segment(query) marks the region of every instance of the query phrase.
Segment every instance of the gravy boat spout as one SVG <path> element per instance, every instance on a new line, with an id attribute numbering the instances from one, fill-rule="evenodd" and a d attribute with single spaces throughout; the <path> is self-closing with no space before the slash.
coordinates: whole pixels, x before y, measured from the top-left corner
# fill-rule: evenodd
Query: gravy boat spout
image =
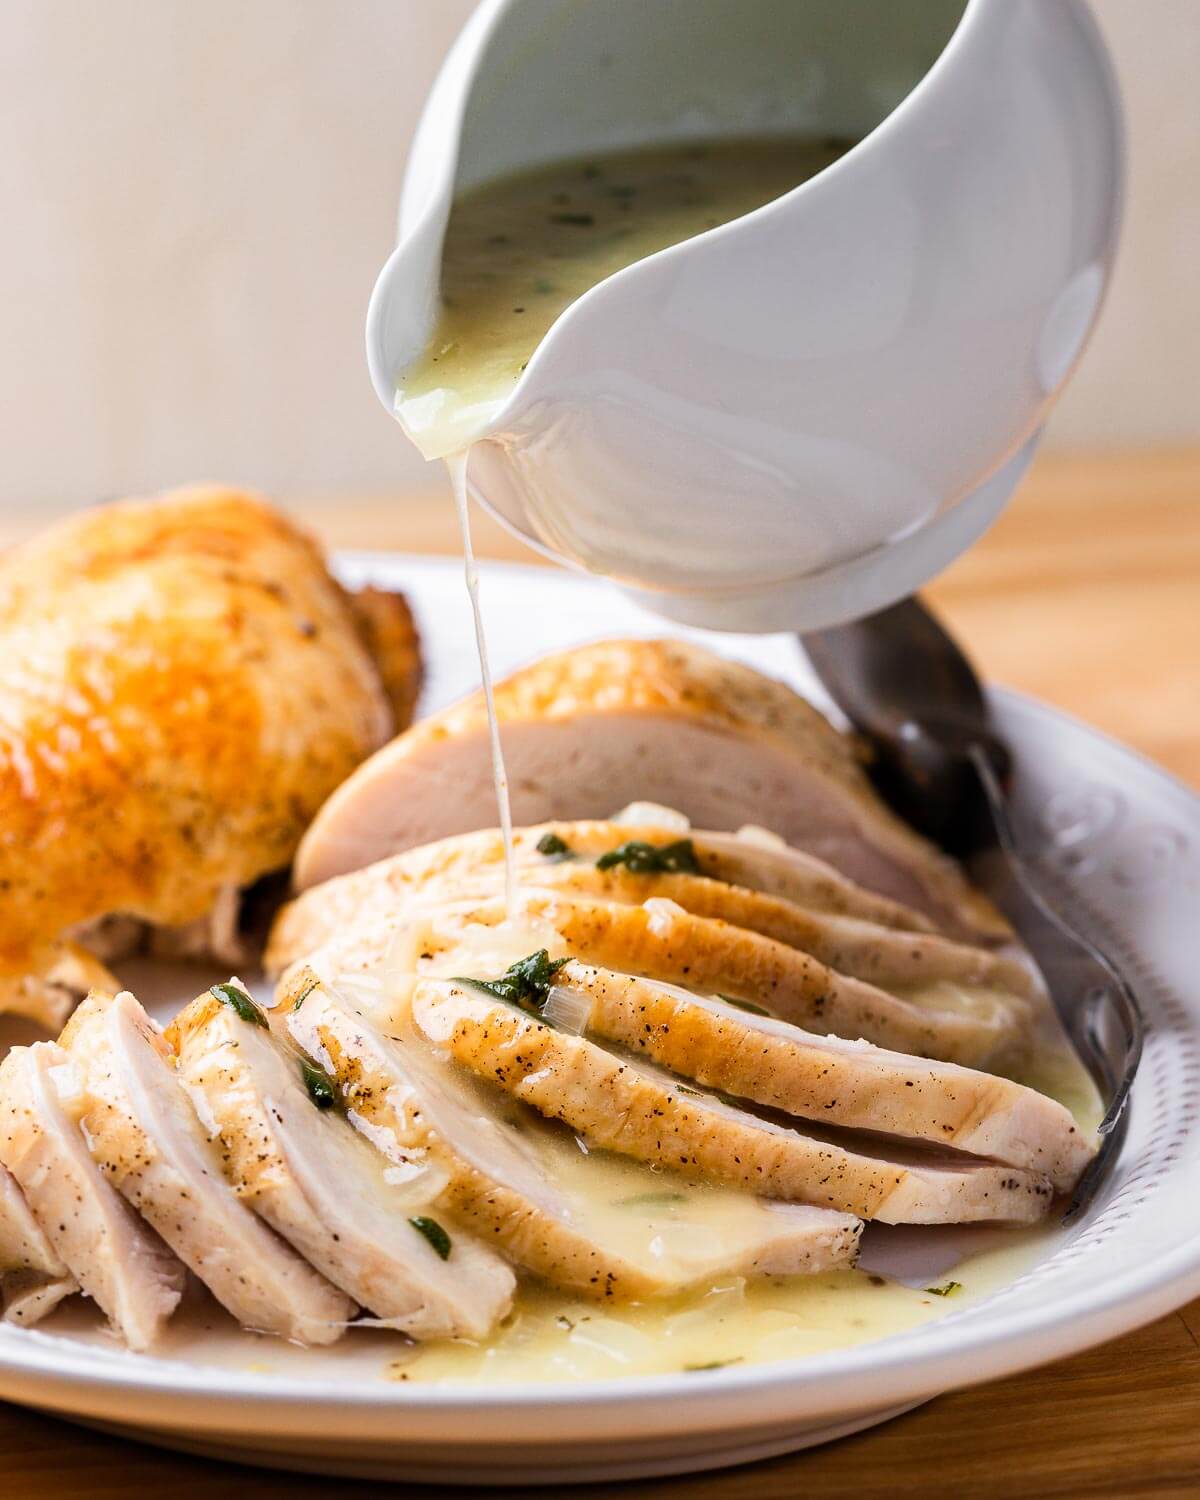
<path id="1" fill-rule="evenodd" d="M 555 558 L 611 577 L 659 613 L 687 623 L 737 630 L 818 629 L 872 612 L 916 589 L 973 541 L 999 513 L 1029 463 L 1045 416 L 1083 349 L 1108 281 L 1122 204 L 1123 148 L 1120 108 L 1107 55 L 1083 0 L 655 0 L 486 0 L 461 34 L 432 91 L 408 162 L 397 246 L 374 291 L 367 328 L 371 376 L 387 409 L 438 321 L 442 240 L 455 196 L 485 181 L 552 161 L 641 146 L 788 135 L 850 138 L 858 143 L 815 177 L 750 213 L 638 261 L 589 289 L 554 322 L 508 396 L 473 416 L 469 488 L 508 527 Z"/>

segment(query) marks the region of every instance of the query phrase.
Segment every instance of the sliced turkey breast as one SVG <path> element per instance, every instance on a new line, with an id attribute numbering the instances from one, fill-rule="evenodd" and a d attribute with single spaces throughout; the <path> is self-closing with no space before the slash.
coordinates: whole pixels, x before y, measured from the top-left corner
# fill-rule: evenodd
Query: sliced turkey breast
<path id="1" fill-rule="evenodd" d="M 74 1109 L 81 1099 L 80 1081 L 67 1053 L 54 1042 L 13 1048 L 0 1066 L 0 1160 L 18 1182 L 35 1221 L 80 1288 L 97 1302 L 123 1340 L 135 1351 L 149 1348 L 178 1303 L 186 1280 L 183 1266 L 156 1234 L 143 1224 L 106 1180 L 88 1152 Z"/>
<path id="2" fill-rule="evenodd" d="M 543 659 L 497 685 L 496 698 L 516 823 L 601 817 L 638 798 L 677 807 L 696 827 L 729 831 L 748 824 L 767 825 L 789 843 L 815 854 L 866 888 L 926 912 L 952 933 L 992 938 L 1009 935 L 1007 925 L 986 899 L 970 887 L 955 864 L 897 819 L 878 799 L 862 770 L 854 742 L 836 732 L 819 713 L 787 686 L 683 641 L 617 641 L 589 645 Z M 329 799 L 301 844 L 294 871 L 301 890 L 409 847 L 495 824 L 495 809 L 485 707 L 481 693 L 410 728 L 359 768 Z"/>
<path id="3" fill-rule="evenodd" d="M 958 1157 L 914 1152 L 892 1141 L 876 1145 L 862 1136 L 838 1138 L 827 1131 L 802 1133 L 729 1104 L 632 1059 L 614 1055 L 585 1038 L 556 1029 L 538 1017 L 456 980 L 421 979 L 413 986 L 412 1005 L 415 1022 L 459 1062 L 550 1117 L 562 1120 L 592 1144 L 688 1175 L 696 1175 L 785 1200 L 800 1201 L 891 1223 L 1033 1222 L 1046 1212 L 1054 1191 L 1043 1175 Z"/>
<path id="4" fill-rule="evenodd" d="M 49 1276 L 67 1277 L 68 1273 L 65 1265 L 56 1254 L 34 1218 L 16 1181 L 6 1167 L 0 1166 L 0 1276 L 22 1271 L 37 1271 Z"/>
<path id="5" fill-rule="evenodd" d="M 407 1186 L 382 1154 L 361 1137 L 337 1110 L 329 1082 L 271 1034 L 264 1014 L 236 980 L 196 999 L 167 1029 L 167 1040 L 178 1052 L 180 1073 L 220 1149 L 222 1169 L 241 1197 L 314 1267 L 384 1323 L 418 1338 L 484 1337 L 510 1306 L 516 1280 L 507 1265 L 466 1233 L 449 1234 L 427 1211 L 439 1188 L 421 1180 Z"/>
<path id="6" fill-rule="evenodd" d="M 714 918 L 693 916 L 671 901 L 654 899 L 639 907 L 535 889 L 521 889 L 519 899 L 523 916 L 559 934 L 556 951 L 603 967 L 750 1002 L 807 1029 L 852 1040 L 864 1037 L 879 1046 L 972 1066 L 999 1067 L 1025 1054 L 1031 1040 L 1032 1008 L 1024 997 L 993 988 L 971 989 L 941 983 L 884 990 L 836 973 L 810 956 L 774 940 Z M 474 904 L 445 905 L 430 922 L 426 946 L 433 951 L 454 949 L 464 928 L 501 926 L 508 916 L 501 900 Z M 361 931 L 350 927 L 333 945 L 340 953 L 383 956 L 392 941 L 391 930 L 372 912 Z"/>
<path id="7" fill-rule="evenodd" d="M 64 1299 L 80 1290 L 73 1277 L 48 1277 L 36 1272 L 15 1272 L 0 1279 L 0 1296 L 2 1296 L 4 1321 L 18 1326 L 32 1327 L 53 1312 Z"/>
<path id="8" fill-rule="evenodd" d="M 781 836 L 757 825 L 745 825 L 733 833 L 688 828 L 684 831 L 643 824 L 637 828 L 637 837 L 660 844 L 671 838 L 687 837 L 693 845 L 701 873 L 710 878 L 782 898 L 811 911 L 851 917 L 912 932 L 935 930 L 935 925 L 926 914 L 860 886 L 825 861 L 788 844 Z M 582 833 L 582 848 L 600 855 L 598 832 L 605 824 L 592 824 L 598 833 Z M 617 814 L 609 823 L 629 827 L 630 818 Z M 574 825 L 584 831 L 590 825 Z"/>
<path id="9" fill-rule="evenodd" d="M 80 1289 L 33 1217 L 17 1183 L 5 1167 L 0 1166 L 0 1292 L 5 1320 L 24 1326 L 31 1326 L 49 1313 L 64 1298 Z"/>
<path id="10" fill-rule="evenodd" d="M 580 864 L 539 872 L 539 885 L 635 906 L 657 897 L 670 901 L 695 916 L 714 917 L 805 952 L 839 973 L 885 988 L 937 981 L 1006 989 L 1020 996 L 1032 993 L 1032 974 L 1018 960 L 932 934 L 906 932 L 846 917 L 807 912 L 783 899 L 689 874 L 641 875 L 613 869 L 601 870 L 594 864 Z"/>
<path id="11" fill-rule="evenodd" d="M 930 932 L 933 926 L 924 915 L 859 887 L 826 864 L 789 846 L 766 830 L 748 827 L 733 835 L 694 830 L 678 814 L 670 824 L 660 820 L 672 811 L 643 803 L 612 819 L 546 823 L 513 830 L 514 854 L 521 876 L 545 885 L 559 863 L 594 862 L 632 837 L 662 848 L 683 837 L 691 846 L 700 873 L 712 880 L 777 897 L 809 912 L 849 917 L 910 932 Z M 403 900 L 437 891 L 468 890 L 475 879 L 502 879 L 505 843 L 498 829 L 489 828 L 413 848 L 327 881 L 300 895 L 277 915 L 266 958 L 268 969 L 276 973 L 329 939 L 349 915 L 370 900 Z"/>
<path id="12" fill-rule="evenodd" d="M 854 915 L 807 909 L 791 899 L 699 873 L 702 856 L 693 837 L 640 828 L 632 841 L 628 824 L 590 823 L 552 825 L 516 833 L 515 843 L 521 877 L 531 884 L 637 905 L 657 896 L 671 900 L 697 916 L 714 916 L 798 948 L 840 972 L 884 987 L 940 980 L 967 985 L 994 985 L 1024 996 L 1032 991 L 1032 973 L 1020 960 L 923 931 L 905 930 Z M 405 853 L 329 882 L 301 896 L 278 918 L 267 961 L 276 970 L 311 952 L 366 909 L 394 909 L 397 903 L 495 893 L 504 880 L 503 843 L 498 834 L 488 832 L 455 838 Z"/>
<path id="13" fill-rule="evenodd" d="M 685 1078 L 776 1110 L 834 1125 L 932 1143 L 1044 1174 L 1061 1193 L 1071 1190 L 1092 1154 L 1092 1147 L 1068 1110 L 1051 1098 L 999 1076 L 814 1033 L 735 1004 L 670 985 L 570 962 L 559 971 L 555 982 L 584 1002 L 580 1022 L 589 1035 L 609 1040 Z"/>
<path id="14" fill-rule="evenodd" d="M 730 1275 L 790 1274 L 851 1266 L 861 1225 L 851 1216 L 814 1208 L 800 1211 L 669 1174 L 651 1175 L 644 1167 L 600 1154 L 582 1154 L 570 1134 L 479 1080 L 439 1054 L 411 1023 L 404 993 L 390 995 L 386 1020 L 370 1016 L 342 987 L 321 982 L 309 971 L 300 971 L 283 989 L 272 1018 L 335 1083 L 350 1120 L 401 1170 L 419 1172 L 435 1162 L 446 1174 L 446 1188 L 433 1206 L 542 1279 L 593 1298 L 623 1300 L 670 1293 Z"/>
<path id="15" fill-rule="evenodd" d="M 244 1327 L 309 1344 L 326 1344 L 338 1338 L 355 1309 L 352 1301 L 319 1275 L 242 1204 L 221 1173 L 219 1159 L 176 1074 L 170 1050 L 133 995 L 125 991 L 115 997 L 92 995 L 76 1012 L 60 1040 L 80 1070 L 84 1092 L 81 1121 L 90 1153 L 110 1181 Z"/>

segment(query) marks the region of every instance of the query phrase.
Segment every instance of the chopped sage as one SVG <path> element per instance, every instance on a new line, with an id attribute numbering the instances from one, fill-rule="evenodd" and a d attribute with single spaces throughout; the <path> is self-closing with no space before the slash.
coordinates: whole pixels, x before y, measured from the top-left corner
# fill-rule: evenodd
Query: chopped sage
<path id="1" fill-rule="evenodd" d="M 565 958 L 550 961 L 548 950 L 542 949 L 514 963 L 500 977 L 491 980 L 456 975 L 452 982 L 467 985 L 504 1002 L 541 1016 L 549 996 L 549 991 L 559 970 L 569 961 Z"/>
<path id="2" fill-rule="evenodd" d="M 630 872 L 635 874 L 678 873 L 699 874 L 700 870 L 692 839 L 682 839 L 659 847 L 641 840 L 630 840 L 602 854 L 596 861 L 597 869 L 605 870 L 624 864 Z"/>
<path id="3" fill-rule="evenodd" d="M 292 1008 L 293 1011 L 298 1011 L 304 1002 L 308 997 L 319 985 L 319 981 L 315 979 L 308 983 L 300 993 L 294 1002 Z"/>
<path id="4" fill-rule="evenodd" d="M 692 1373 L 710 1371 L 721 1369 L 741 1362 L 741 1356 L 724 1360 L 715 1360 L 703 1363 L 684 1364 L 683 1372 Z"/>
<path id="5" fill-rule="evenodd" d="M 427 1240 L 433 1249 L 443 1261 L 448 1260 L 451 1253 L 452 1243 L 450 1236 L 438 1221 L 430 1217 L 422 1215 L 409 1218 L 410 1225 Z"/>
<path id="6" fill-rule="evenodd" d="M 338 1102 L 338 1091 L 335 1082 L 324 1070 L 302 1058 L 300 1065 L 301 1075 L 310 1099 L 317 1108 L 323 1110 L 334 1108 Z"/>
<path id="7" fill-rule="evenodd" d="M 538 852 L 554 862 L 562 862 L 574 858 L 574 852 L 566 842 L 558 835 L 552 832 L 548 832 L 541 837 L 536 846 Z"/>
<path id="8" fill-rule="evenodd" d="M 232 1009 L 240 1019 L 250 1024 L 265 1028 L 268 1024 L 263 1012 L 246 991 L 233 983 L 221 983 L 211 987 L 210 992 L 215 998 Z"/>
<path id="9" fill-rule="evenodd" d="M 925 1289 L 926 1293 L 932 1295 L 940 1297 L 945 1297 L 950 1296 L 961 1290 L 962 1284 L 952 1280 L 940 1286 L 932 1286 Z"/>
<path id="10" fill-rule="evenodd" d="M 729 1005 L 752 1014 L 771 1017 L 774 1013 L 764 1006 L 723 993 L 719 992 L 716 998 Z"/>

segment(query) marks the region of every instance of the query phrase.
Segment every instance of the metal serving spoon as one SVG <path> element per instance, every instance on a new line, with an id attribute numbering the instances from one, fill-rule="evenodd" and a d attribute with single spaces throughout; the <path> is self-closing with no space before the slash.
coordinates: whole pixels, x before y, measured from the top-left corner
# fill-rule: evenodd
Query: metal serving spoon
<path id="1" fill-rule="evenodd" d="M 1063 1222 L 1071 1221 L 1088 1205 L 1108 1173 L 1125 1132 L 1124 1109 L 1143 1048 L 1143 1018 L 1134 992 L 1112 960 L 1057 913 L 1044 895 L 1014 832 L 1006 795 L 1015 769 L 1012 755 L 993 729 L 985 694 L 970 662 L 928 609 L 915 597 L 853 623 L 799 638 L 825 689 L 875 751 L 871 774 L 880 793 L 903 818 L 963 861 L 972 879 L 1004 913 L 1040 967 L 1064 1027 L 1106 1102 L 1098 1152 L 1079 1183 Z"/>

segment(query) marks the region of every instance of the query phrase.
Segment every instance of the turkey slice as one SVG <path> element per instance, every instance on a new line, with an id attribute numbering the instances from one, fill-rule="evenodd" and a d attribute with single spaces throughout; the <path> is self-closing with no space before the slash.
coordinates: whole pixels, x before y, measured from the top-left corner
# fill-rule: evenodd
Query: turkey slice
<path id="1" fill-rule="evenodd" d="M 428 1211 L 442 1184 L 435 1176 L 406 1186 L 386 1158 L 355 1131 L 334 1105 L 328 1084 L 270 1031 L 264 1014 L 235 981 L 198 998 L 172 1022 L 165 1035 L 178 1054 L 180 1073 L 221 1148 L 222 1168 L 240 1196 L 316 1269 L 386 1324 L 417 1338 L 484 1337 L 509 1309 L 516 1281 L 507 1264 L 464 1232 L 449 1233 Z"/>
<path id="2" fill-rule="evenodd" d="M 32 1215 L 17 1183 L 5 1167 L 0 1166 L 0 1288 L 5 1320 L 24 1326 L 31 1326 L 49 1313 L 59 1302 L 79 1289 L 64 1263 L 56 1253 Z"/>
<path id="3" fill-rule="evenodd" d="M 0 1066 L 0 1160 L 19 1184 L 31 1212 L 56 1254 L 85 1293 L 96 1301 L 130 1349 L 149 1349 L 178 1303 L 185 1283 L 185 1268 L 154 1232 L 144 1225 L 106 1179 L 88 1152 L 75 1111 L 81 1100 L 80 1080 L 67 1052 L 53 1042 L 13 1048 Z"/>
<path id="4" fill-rule="evenodd" d="M 781 1199 L 805 1202 L 891 1223 L 1033 1222 L 1047 1211 L 1054 1191 L 1044 1175 L 961 1157 L 913 1151 L 901 1143 L 809 1130 L 803 1133 L 702 1092 L 629 1057 L 614 1055 L 582 1036 L 561 1031 L 521 1009 L 452 979 L 422 979 L 412 989 L 413 1018 L 426 1034 L 472 1071 L 582 1134 L 589 1143 L 689 1175 L 701 1176 Z"/>
<path id="5" fill-rule="evenodd" d="M 653 899 L 641 907 L 524 887 L 518 892 L 522 918 L 558 935 L 557 951 L 596 965 L 761 1005 L 776 1016 L 814 1031 L 854 1040 L 864 1037 L 878 1046 L 976 1067 L 1001 1067 L 1022 1058 L 1031 1044 L 1033 1011 L 1028 1000 L 1010 991 L 935 983 L 884 990 L 835 972 L 805 953 L 718 919 L 694 916 L 672 902 Z M 441 908 L 430 921 L 424 943 L 433 953 L 456 948 L 470 927 L 503 928 L 508 918 L 502 901 L 495 899 L 477 904 L 457 903 Z M 398 925 L 390 928 L 371 912 L 361 928 L 349 927 L 330 948 L 331 953 L 357 956 L 363 965 L 384 957 L 396 940 Z"/>
<path id="6" fill-rule="evenodd" d="M 92 995 L 76 1012 L 60 1040 L 78 1067 L 85 1088 L 81 1119 L 90 1153 L 112 1184 L 157 1232 L 242 1326 L 308 1344 L 326 1344 L 338 1338 L 355 1309 L 349 1299 L 318 1274 L 241 1203 L 222 1175 L 217 1148 L 209 1139 L 176 1074 L 170 1050 L 133 995 L 125 991 L 115 997 Z"/>
<path id="7" fill-rule="evenodd" d="M 446 1172 L 446 1188 L 434 1208 L 461 1222 L 506 1256 L 549 1282 L 593 1298 L 625 1300 L 675 1292 L 730 1275 L 791 1274 L 852 1266 L 861 1224 L 847 1214 L 778 1204 L 667 1174 L 654 1174 L 628 1160 L 581 1152 L 571 1135 L 439 1055 L 411 1022 L 404 993 L 391 993 L 386 1016 L 370 1014 L 342 986 L 323 983 L 303 970 L 284 988 L 271 1019 L 335 1080 L 351 1121 L 400 1168 L 421 1171 L 431 1160 Z"/>
<path id="8" fill-rule="evenodd" d="M 747 828 L 734 835 L 691 829 L 685 820 L 665 823 L 671 810 L 645 805 L 630 810 L 640 822 L 622 814 L 610 819 L 544 823 L 514 830 L 513 850 L 520 871 L 538 885 L 564 856 L 553 851 L 554 840 L 565 846 L 567 863 L 582 859 L 591 863 L 633 836 L 661 847 L 683 837 L 691 844 L 701 875 L 791 902 L 807 911 L 854 918 L 915 933 L 932 931 L 932 924 L 922 914 L 855 885 L 823 862 L 790 847 L 766 830 Z M 406 900 L 436 890 L 469 890 L 471 880 L 501 877 L 505 852 L 501 831 L 489 828 L 410 849 L 308 888 L 278 914 L 265 960 L 274 973 L 326 942 L 348 915 L 371 900 Z"/>
<path id="9" fill-rule="evenodd" d="M 548 824 L 515 832 L 514 847 L 521 879 L 531 885 L 638 905 L 655 896 L 672 900 L 695 915 L 716 917 L 798 948 L 844 974 L 882 986 L 938 981 L 1001 987 L 1026 996 L 1033 988 L 1031 969 L 1019 959 L 928 932 L 928 924 L 914 912 L 905 928 L 902 910 L 837 879 L 833 871 L 807 888 L 817 907 L 803 904 L 804 882 L 794 882 L 787 895 L 757 889 L 753 860 L 743 860 L 737 873 L 747 878 L 740 884 L 732 874 L 707 874 L 708 866 L 730 869 L 732 860 L 709 858 L 707 840 L 723 837 L 604 822 Z M 266 960 L 274 973 L 317 949 L 350 922 L 361 922 L 367 912 L 394 910 L 398 904 L 493 894 L 504 880 L 503 839 L 490 829 L 408 851 L 305 892 L 279 915 Z M 629 852 L 640 850 L 652 857 L 682 850 L 689 868 L 645 872 Z M 726 838 L 727 843 L 751 848 L 744 839 Z M 632 863 L 613 858 L 625 852 Z M 778 852 L 759 847 L 764 856 Z"/>
<path id="10" fill-rule="evenodd" d="M 680 1076 L 776 1110 L 830 1124 L 926 1142 L 1045 1174 L 1060 1193 L 1071 1190 L 1091 1156 L 1092 1147 L 1068 1110 L 1057 1101 L 1003 1077 L 812 1032 L 717 998 L 698 995 L 679 987 L 571 962 L 558 972 L 556 984 L 584 999 L 587 1033 L 614 1042 Z"/>
<path id="11" fill-rule="evenodd" d="M 544 658 L 498 684 L 495 691 L 516 824 L 603 817 L 638 799 L 675 807 L 697 828 L 733 831 L 747 824 L 768 826 L 788 842 L 828 862 L 861 886 L 924 912 L 955 935 L 1006 937 L 1010 929 L 988 901 L 968 884 L 957 865 L 900 821 L 878 798 L 861 768 L 857 746 L 786 685 L 685 641 L 626 641 L 596 643 Z M 301 843 L 295 868 L 301 890 L 411 847 L 495 824 L 495 805 L 484 699 L 478 694 L 419 723 L 367 760 L 329 799 Z"/>

